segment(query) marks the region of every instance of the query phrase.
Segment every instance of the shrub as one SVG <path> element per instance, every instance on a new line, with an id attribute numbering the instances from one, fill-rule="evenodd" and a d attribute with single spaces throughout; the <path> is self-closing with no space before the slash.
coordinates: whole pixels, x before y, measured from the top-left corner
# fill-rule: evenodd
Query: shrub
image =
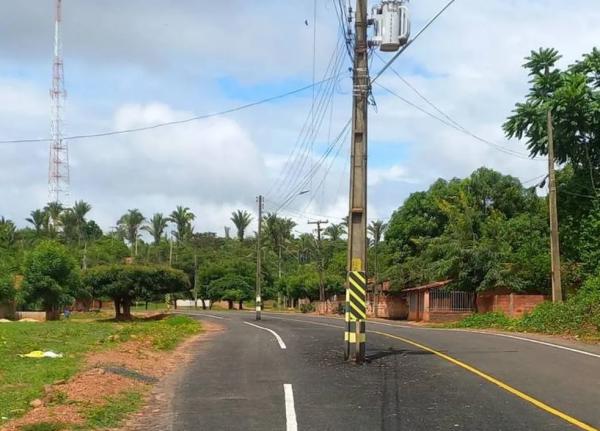
<path id="1" fill-rule="evenodd" d="M 311 303 L 307 303 L 305 304 L 301 304 L 300 307 L 300 311 L 303 313 L 307 313 L 316 311 L 315 310 L 315 306 Z"/>
<path id="2" fill-rule="evenodd" d="M 514 321 L 506 316 L 505 314 L 497 312 L 489 312 L 491 313 L 475 314 L 467 317 L 456 324 L 455 327 L 470 328 L 508 328 L 514 325 Z"/>
<path id="3" fill-rule="evenodd" d="M 518 322 L 517 329 L 528 331 L 553 333 L 576 332 L 600 332 L 600 277 L 596 276 L 587 280 L 577 293 L 563 303 L 553 303 L 547 302 L 540 305 Z"/>
<path id="4" fill-rule="evenodd" d="M 0 279 L 0 303 L 5 303 L 14 300 L 16 291 L 14 285 L 14 281 L 12 276 L 2 276 Z"/>

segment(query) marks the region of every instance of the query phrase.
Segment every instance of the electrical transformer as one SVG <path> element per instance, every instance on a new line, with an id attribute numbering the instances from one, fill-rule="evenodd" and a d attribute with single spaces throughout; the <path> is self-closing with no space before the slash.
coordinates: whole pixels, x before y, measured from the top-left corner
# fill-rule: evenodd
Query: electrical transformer
<path id="1" fill-rule="evenodd" d="M 398 0 L 383 0 L 381 4 L 373 10 L 373 19 L 375 34 L 373 40 L 374 44 L 378 45 L 381 51 L 388 52 L 396 51 L 408 42 L 410 34 L 410 25 L 407 8 L 404 1 Z"/>

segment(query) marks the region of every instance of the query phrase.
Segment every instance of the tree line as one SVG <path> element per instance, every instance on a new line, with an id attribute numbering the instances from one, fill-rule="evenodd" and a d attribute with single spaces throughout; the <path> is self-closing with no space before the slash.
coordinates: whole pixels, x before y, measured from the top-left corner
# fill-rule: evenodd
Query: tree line
<path id="1" fill-rule="evenodd" d="M 147 218 L 137 209 L 130 209 L 117 220 L 115 228 L 105 233 L 89 216 L 91 205 L 80 200 L 67 209 L 54 202 L 29 214 L 27 227 L 18 229 L 13 221 L 0 217 L 0 302 L 16 298 L 22 308 L 41 306 L 40 301 L 47 302 L 43 292 L 58 292 L 54 307 L 83 294 L 110 296 L 109 292 L 130 291 L 132 295 L 117 297 L 122 314 L 134 299 L 155 299 L 166 292 L 174 298 L 207 299 L 241 305 L 254 297 L 256 250 L 256 236 L 248 230 L 255 216 L 244 210 L 233 211 L 229 220 L 236 232 L 225 226 L 223 234 L 194 231 L 195 214 L 186 206 L 177 206 L 170 214 L 156 213 Z M 382 280 L 389 280 L 392 294 L 433 280 L 451 280 L 450 288 L 471 291 L 497 289 L 519 292 L 549 293 L 550 280 L 549 241 L 547 199 L 536 192 L 545 182 L 544 177 L 526 186 L 517 179 L 482 166 L 466 178 L 435 181 L 427 190 L 411 194 L 386 223 L 373 220 L 369 226 L 368 274 L 380 294 Z M 530 90 L 504 122 L 505 136 L 526 140 L 531 156 L 547 155 L 546 112 L 552 109 L 559 167 L 557 175 L 562 269 L 565 288 L 568 295 L 597 273 L 600 266 L 600 203 L 598 192 L 600 181 L 600 52 L 596 49 L 562 70 L 556 66 L 560 54 L 553 49 L 541 49 L 528 56 L 525 65 L 530 77 Z M 295 220 L 268 212 L 261 221 L 264 235 L 260 251 L 263 258 L 262 276 L 265 297 L 291 307 L 301 298 L 318 299 L 321 279 L 327 298 L 343 293 L 347 267 L 346 220 L 327 225 L 321 242 L 311 233 L 297 233 Z M 148 268 L 175 272 L 155 274 L 162 286 L 151 283 Z M 124 261 L 132 264 L 130 271 L 123 268 Z M 98 267 L 109 273 L 101 278 Z"/>

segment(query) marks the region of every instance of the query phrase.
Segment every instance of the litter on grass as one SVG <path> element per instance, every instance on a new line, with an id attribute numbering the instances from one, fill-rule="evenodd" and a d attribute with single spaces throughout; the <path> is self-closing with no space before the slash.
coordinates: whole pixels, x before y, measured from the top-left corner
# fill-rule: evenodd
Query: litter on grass
<path id="1" fill-rule="evenodd" d="M 36 358 L 36 359 L 43 358 L 62 358 L 64 354 L 60 353 L 56 353 L 52 351 L 33 351 L 26 354 L 20 354 L 19 357 Z"/>

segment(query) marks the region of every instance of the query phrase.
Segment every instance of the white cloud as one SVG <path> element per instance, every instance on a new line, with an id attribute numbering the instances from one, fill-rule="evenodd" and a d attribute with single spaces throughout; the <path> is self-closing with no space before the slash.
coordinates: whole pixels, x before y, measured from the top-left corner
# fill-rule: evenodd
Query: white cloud
<path id="1" fill-rule="evenodd" d="M 383 182 L 398 182 L 413 183 L 416 181 L 408 175 L 408 171 L 405 167 L 396 164 L 391 166 L 387 168 L 373 168 L 369 170 L 368 175 L 368 180 L 369 186 L 375 186 Z"/>
<path id="2" fill-rule="evenodd" d="M 249 2 L 238 0 L 218 2 L 179 2 L 176 7 L 163 0 L 125 2 L 110 0 L 100 5 L 93 2 L 70 2 L 65 11 L 66 76 L 69 93 L 66 118 L 67 130 L 74 133 L 141 126 L 211 112 L 282 91 L 278 83 L 311 80 L 312 28 L 303 24 L 311 14 L 312 2 Z M 232 210 L 239 208 L 255 211 L 255 195 L 267 192 L 280 175 L 310 106 L 310 92 L 230 116 L 135 134 L 71 142 L 72 199 L 85 199 L 94 205 L 92 216 L 107 228 L 128 208 L 138 207 L 148 216 L 157 211 L 170 212 L 178 203 L 188 206 L 197 213 L 196 230 L 221 232 Z M 528 152 L 520 142 L 506 142 L 500 127 L 516 102 L 522 99 L 528 86 L 522 58 L 538 46 L 556 47 L 564 55 L 563 66 L 589 51 L 600 38 L 600 4 L 595 0 L 574 0 L 566 4 L 557 0 L 462 0 L 456 3 L 393 65 L 428 98 L 474 133 L 522 153 Z M 483 165 L 527 180 L 543 173 L 547 165 L 510 156 L 434 120 L 375 87 L 378 112 L 370 111 L 369 217 L 387 217 L 410 192 L 426 188 L 437 177 L 463 177 Z M 48 136 L 52 2 L 25 0 L 11 3 L 0 18 L 0 44 L 3 54 L 0 78 L 0 138 Z M 22 223 L 31 209 L 42 206 L 46 200 L 47 144 L 1 145 L 0 150 L 0 213 Z M 308 214 L 341 217 L 347 213 L 348 155 L 343 152 L 309 205 L 310 195 L 298 199 L 290 208 L 307 214 L 295 217 L 304 224 Z M 329 1 L 320 7 L 318 69 L 323 70 L 335 42 L 336 22 Z M 348 118 L 351 92 L 348 80 L 342 81 L 336 100 L 332 136 Z M 446 2 L 442 0 L 411 1 L 415 31 Z M 380 78 L 383 84 L 425 108 L 432 110 L 389 72 Z M 235 88 L 225 88 L 221 78 L 248 84 L 249 94 L 238 95 Z M 314 146 L 317 154 L 323 147 L 323 141 Z M 376 59 L 372 71 L 381 67 Z"/>

